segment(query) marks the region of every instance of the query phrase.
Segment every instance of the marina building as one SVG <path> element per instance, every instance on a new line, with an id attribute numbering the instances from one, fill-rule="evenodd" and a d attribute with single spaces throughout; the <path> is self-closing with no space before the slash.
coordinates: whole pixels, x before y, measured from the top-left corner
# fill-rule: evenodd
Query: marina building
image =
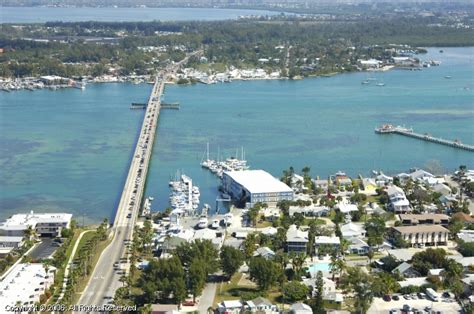
<path id="1" fill-rule="evenodd" d="M 293 200 L 294 196 L 294 193 L 292 189 L 284 183 L 274 177 L 270 174 L 263 170 L 245 170 L 241 171 L 227 171 L 223 173 L 222 182 L 224 191 L 231 196 L 233 200 L 241 204 L 245 204 L 248 208 L 259 202 L 271 204 L 275 204 L 280 201 L 285 200 Z"/>
<path id="2" fill-rule="evenodd" d="M 31 226 L 36 232 L 38 236 L 42 236 L 53 237 L 60 236 L 62 229 L 70 227 L 70 223 L 72 218 L 72 214 L 60 213 L 49 213 L 37 214 L 32 211 L 28 214 L 15 214 L 2 223 L 0 223 L 0 235 L 13 236 L 19 236 L 21 237 L 25 235 L 25 231 Z"/>
<path id="3" fill-rule="evenodd" d="M 28 305 L 32 305 L 40 301 L 40 297 L 54 282 L 54 276 L 56 268 L 49 266 L 48 271 L 45 268 L 42 263 L 36 263 L 28 264 L 23 262 L 12 267 L 8 273 L 0 283 L 0 304 L 4 310 L 6 306 Z"/>

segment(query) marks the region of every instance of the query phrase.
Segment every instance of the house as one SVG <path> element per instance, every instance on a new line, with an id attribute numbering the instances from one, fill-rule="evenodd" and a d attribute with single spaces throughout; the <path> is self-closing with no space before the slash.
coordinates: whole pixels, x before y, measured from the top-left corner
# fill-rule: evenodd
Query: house
<path id="1" fill-rule="evenodd" d="M 151 307 L 151 314 L 172 314 L 179 313 L 178 305 L 174 304 L 152 304 Z"/>
<path id="2" fill-rule="evenodd" d="M 366 233 L 366 231 L 364 227 L 360 224 L 356 224 L 352 222 L 345 224 L 340 227 L 340 230 L 344 239 L 356 237 L 357 238 L 365 237 Z"/>
<path id="3" fill-rule="evenodd" d="M 447 226 L 449 223 L 450 217 L 443 214 L 428 213 L 424 214 L 399 214 L 399 218 L 402 224 L 402 225 L 406 226 L 424 224 L 433 224 Z"/>
<path id="4" fill-rule="evenodd" d="M 224 239 L 221 232 L 209 229 L 205 228 L 207 229 L 200 229 L 196 230 L 194 235 L 193 240 L 210 240 L 216 249 L 220 249 L 222 247 Z"/>
<path id="5" fill-rule="evenodd" d="M 447 196 L 452 194 L 452 192 L 451 188 L 444 184 L 438 183 L 440 184 L 435 184 L 432 188 L 434 192 L 440 193 L 442 195 Z"/>
<path id="6" fill-rule="evenodd" d="M 299 230 L 297 226 L 295 225 L 291 225 L 288 230 L 286 236 L 286 242 L 287 252 L 306 252 L 307 250 L 307 244 L 309 241 L 308 236 L 308 232 L 306 231 Z"/>
<path id="7" fill-rule="evenodd" d="M 269 235 L 269 236 L 277 234 L 278 230 L 278 229 L 274 227 L 270 227 L 270 226 L 268 227 L 259 229 L 260 232 L 265 235 Z"/>
<path id="8" fill-rule="evenodd" d="M 386 191 L 387 194 L 389 198 L 389 209 L 390 209 L 396 213 L 403 213 L 412 211 L 412 209 L 408 200 L 403 190 L 399 187 L 395 185 L 391 185 L 393 186 L 388 187 Z"/>
<path id="9" fill-rule="evenodd" d="M 411 278 L 420 277 L 421 275 L 419 272 L 414 269 L 412 265 L 406 262 L 403 262 L 394 269 L 392 271 L 393 275 L 397 273 L 405 277 L 406 278 Z"/>
<path id="10" fill-rule="evenodd" d="M 344 172 L 338 171 L 334 176 L 334 183 L 339 186 L 345 186 L 352 185 L 352 181 Z"/>
<path id="11" fill-rule="evenodd" d="M 280 313 L 279 308 L 275 305 L 271 303 L 268 299 L 262 297 L 258 297 L 250 301 L 246 301 L 245 304 L 244 309 L 245 307 L 245 312 L 264 314 L 276 314 Z"/>
<path id="12" fill-rule="evenodd" d="M 323 280 L 323 299 L 334 303 L 338 303 L 339 304 L 343 302 L 343 294 L 338 291 L 337 291 L 335 282 L 330 279 L 323 276 L 322 278 Z M 315 297 L 317 292 L 314 288 L 316 285 L 316 278 L 303 278 L 303 279 L 302 283 L 311 288 L 312 293 L 312 297 Z"/>
<path id="13" fill-rule="evenodd" d="M 359 210 L 357 206 L 357 205 L 354 204 L 340 203 L 336 205 L 338 206 L 337 207 L 341 213 L 346 214 L 348 214 L 352 212 L 356 212 Z"/>
<path id="14" fill-rule="evenodd" d="M 325 190 L 329 189 L 328 188 L 329 181 L 326 179 L 314 179 L 312 180 L 316 187 Z"/>
<path id="15" fill-rule="evenodd" d="M 304 215 L 302 216 L 318 217 L 323 216 L 327 216 L 329 212 L 329 208 L 325 206 L 318 206 L 312 205 L 310 206 L 290 206 L 289 209 L 289 216 L 292 217 L 297 213 Z"/>
<path id="16" fill-rule="evenodd" d="M 420 169 L 419 169 L 409 173 L 409 177 L 414 181 L 418 181 L 423 182 L 428 179 L 434 177 L 434 175 L 424 170 Z"/>
<path id="17" fill-rule="evenodd" d="M 459 201 L 455 196 L 449 195 L 442 195 L 439 199 L 443 206 L 447 208 L 452 208 L 459 203 Z"/>
<path id="18" fill-rule="evenodd" d="M 440 225 L 419 225 L 415 226 L 408 226 L 392 227 L 392 237 L 398 235 L 411 246 L 428 246 L 447 245 L 449 233 L 449 230 L 445 228 Z"/>
<path id="19" fill-rule="evenodd" d="M 292 305 L 290 310 L 289 313 L 292 314 L 312 314 L 313 312 L 310 306 L 306 304 L 302 303 L 296 303 Z"/>
<path id="20" fill-rule="evenodd" d="M 468 243 L 473 242 L 474 242 L 474 230 L 464 229 L 463 230 L 459 230 L 461 231 L 457 234 L 457 237 L 463 241 Z"/>
<path id="21" fill-rule="evenodd" d="M 326 236 L 316 236 L 315 239 L 315 247 L 317 251 L 320 246 L 330 246 L 334 248 L 334 249 L 338 249 L 340 246 L 340 238 L 335 236 L 330 236 L 332 237 Z"/>
<path id="22" fill-rule="evenodd" d="M 256 249 L 256 250 L 253 254 L 254 257 L 259 256 L 260 256 L 266 259 L 271 259 L 275 257 L 275 252 L 269 248 L 267 247 L 260 247 Z"/>
<path id="23" fill-rule="evenodd" d="M 430 269 L 428 272 L 428 277 L 435 277 L 439 279 L 439 280 L 443 280 L 442 277 L 442 272 L 444 272 L 444 269 L 442 268 L 438 268 L 440 269 Z"/>
<path id="24" fill-rule="evenodd" d="M 463 222 L 465 226 L 467 226 L 473 224 L 474 224 L 474 217 L 471 216 L 467 214 L 462 212 L 459 212 L 452 215 L 452 219 L 458 219 Z"/>
<path id="25" fill-rule="evenodd" d="M 370 246 L 363 240 L 359 238 L 353 237 L 349 238 L 350 244 L 349 243 L 348 249 L 351 254 L 364 255 L 368 253 L 370 249 Z"/>
<path id="26" fill-rule="evenodd" d="M 219 313 L 232 314 L 240 314 L 242 310 L 243 304 L 238 300 L 230 300 L 228 301 L 223 301 L 219 303 L 217 307 L 217 312 Z"/>
<path id="27" fill-rule="evenodd" d="M 378 187 L 378 186 L 375 179 L 369 178 L 363 178 L 362 180 L 363 192 L 367 194 L 372 195 L 376 194 L 376 190 Z"/>
<path id="28" fill-rule="evenodd" d="M 378 187 L 383 187 L 388 185 L 392 183 L 393 181 L 393 177 L 388 176 L 380 172 L 380 174 L 379 174 L 375 177 L 375 181 Z"/>

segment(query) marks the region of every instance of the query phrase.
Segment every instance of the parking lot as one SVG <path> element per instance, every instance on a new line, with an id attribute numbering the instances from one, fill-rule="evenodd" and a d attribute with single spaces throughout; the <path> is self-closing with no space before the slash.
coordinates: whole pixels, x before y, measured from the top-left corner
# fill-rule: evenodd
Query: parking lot
<path id="1" fill-rule="evenodd" d="M 56 250 L 59 246 L 60 245 L 56 242 L 55 242 L 53 238 L 41 238 L 41 243 L 36 246 L 31 252 L 29 255 L 30 255 L 33 260 L 39 260 L 50 257 Z"/>
<path id="2" fill-rule="evenodd" d="M 386 314 L 393 310 L 398 310 L 391 313 L 398 313 L 396 314 L 407 313 L 402 311 L 404 304 L 409 305 L 412 309 L 411 314 L 421 313 L 426 314 L 431 313 L 450 314 L 461 313 L 461 308 L 458 303 L 451 299 L 442 299 L 438 302 L 433 302 L 427 299 L 414 299 L 407 300 L 402 297 L 397 301 L 392 299 L 391 301 L 385 301 L 381 298 L 374 298 L 373 302 L 367 313 L 370 314 Z M 426 307 L 431 308 L 431 310 L 425 310 Z M 414 309 L 418 311 L 412 310 Z"/>

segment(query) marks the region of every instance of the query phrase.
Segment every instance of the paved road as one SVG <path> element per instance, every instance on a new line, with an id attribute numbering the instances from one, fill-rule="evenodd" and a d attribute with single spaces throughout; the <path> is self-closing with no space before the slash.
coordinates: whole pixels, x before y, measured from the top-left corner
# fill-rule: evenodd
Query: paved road
<path id="1" fill-rule="evenodd" d="M 128 253 L 124 241 L 132 239 L 133 232 L 133 228 L 138 217 L 144 188 L 144 183 L 151 155 L 160 107 L 160 97 L 163 91 L 165 80 L 158 74 L 149 99 L 140 135 L 131 163 L 129 171 L 116 214 L 112 230 L 112 241 L 103 252 L 93 272 L 91 279 L 80 298 L 79 304 L 86 305 L 102 305 L 111 302 L 116 290 L 123 284 L 118 280 L 128 267 L 126 263 Z M 115 270 L 114 263 L 120 264 Z"/>
<path id="2" fill-rule="evenodd" d="M 34 260 L 39 260 L 47 258 L 51 256 L 58 248 L 58 246 L 54 244 L 53 238 L 41 238 L 41 243 L 36 246 L 29 254 L 30 257 Z"/>
<path id="3" fill-rule="evenodd" d="M 211 283 L 207 283 L 200 298 L 200 300 L 198 306 L 198 312 L 201 313 L 207 313 L 208 307 L 212 307 L 216 291 L 217 285 L 218 284 L 213 282 Z"/>

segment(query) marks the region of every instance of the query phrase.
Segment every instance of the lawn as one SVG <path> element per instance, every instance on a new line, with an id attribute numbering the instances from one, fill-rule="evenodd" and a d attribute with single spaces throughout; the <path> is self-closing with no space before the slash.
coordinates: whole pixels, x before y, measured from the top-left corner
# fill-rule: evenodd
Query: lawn
<path id="1" fill-rule="evenodd" d="M 243 273 L 237 273 L 232 277 L 230 282 L 223 282 L 218 284 L 216 293 L 213 304 L 213 307 L 217 307 L 217 304 L 225 300 L 238 300 L 242 299 L 241 295 L 246 293 L 253 294 L 259 294 L 259 289 L 254 285 L 239 284 L 243 276 Z M 281 305 L 282 301 L 281 292 L 279 287 L 274 287 L 266 293 L 261 293 L 262 296 L 268 299 L 272 303 Z M 288 304 L 285 305 L 289 308 Z"/>

